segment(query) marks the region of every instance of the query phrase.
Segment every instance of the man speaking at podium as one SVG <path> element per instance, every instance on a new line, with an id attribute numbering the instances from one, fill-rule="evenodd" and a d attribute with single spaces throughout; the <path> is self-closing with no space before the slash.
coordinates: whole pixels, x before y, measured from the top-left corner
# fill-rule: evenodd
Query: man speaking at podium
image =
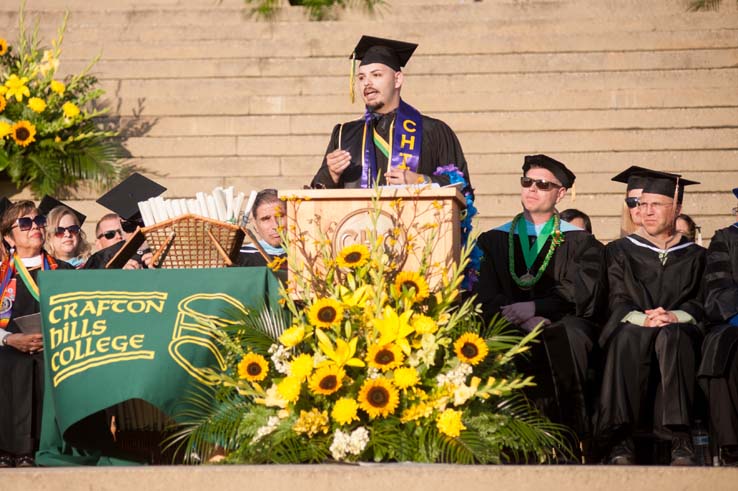
<path id="1" fill-rule="evenodd" d="M 352 55 L 352 102 L 354 86 L 353 74 L 354 59 L 361 60 L 355 82 L 367 109 L 363 118 L 335 126 L 322 164 L 312 181 L 312 188 L 370 188 L 378 181 L 379 185 L 397 185 L 435 182 L 443 186 L 450 183 L 448 172 L 460 172 L 470 186 L 466 161 L 456 135 L 444 122 L 425 116 L 401 99 L 400 92 L 405 78 L 402 70 L 418 45 L 393 40 L 362 36 Z"/>

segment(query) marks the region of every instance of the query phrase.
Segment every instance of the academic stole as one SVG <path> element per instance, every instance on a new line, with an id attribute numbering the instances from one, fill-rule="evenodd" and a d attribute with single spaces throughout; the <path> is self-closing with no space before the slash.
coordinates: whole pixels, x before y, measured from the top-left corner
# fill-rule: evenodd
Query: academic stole
<path id="1" fill-rule="evenodd" d="M 15 276 L 16 272 L 23 282 L 35 300 L 40 302 L 40 298 L 38 286 L 20 258 L 14 253 L 12 259 L 9 258 L 3 261 L 0 267 L 0 275 L 3 279 L 1 284 L 2 294 L 0 297 L 2 306 L 0 310 L 0 328 L 5 328 L 9 323 L 16 294 L 15 281 Z M 43 260 L 42 265 L 42 270 L 55 270 L 58 266 L 54 259 L 46 254 L 42 253 Z"/>
<path id="2" fill-rule="evenodd" d="M 365 121 L 363 133 L 362 154 L 363 155 L 361 185 L 362 188 L 372 188 L 378 177 L 378 169 L 376 158 L 375 147 L 387 157 L 390 167 L 404 169 L 417 172 L 420 160 L 420 154 L 422 146 L 422 118 L 421 113 L 401 99 L 395 118 L 390 129 L 390 141 L 388 142 L 374 129 L 372 113 L 367 109 L 364 117 Z"/>

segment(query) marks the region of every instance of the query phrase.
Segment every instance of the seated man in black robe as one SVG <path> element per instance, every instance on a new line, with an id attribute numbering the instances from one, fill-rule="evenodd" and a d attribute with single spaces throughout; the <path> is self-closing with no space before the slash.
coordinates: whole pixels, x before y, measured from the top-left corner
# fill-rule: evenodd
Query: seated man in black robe
<path id="1" fill-rule="evenodd" d="M 361 61 L 357 77 L 357 86 L 366 108 L 365 116 L 360 119 L 335 126 L 321 166 L 312 181 L 312 186 L 320 188 L 371 188 L 377 180 L 380 185 L 397 185 L 435 182 L 447 186 L 450 182 L 449 172 L 460 171 L 469 187 L 470 182 L 466 161 L 460 144 L 454 132 L 442 121 L 424 115 L 401 99 L 400 94 L 404 79 L 403 68 L 418 45 L 393 40 L 362 36 L 351 57 Z"/>
<path id="2" fill-rule="evenodd" d="M 236 265 L 249 267 L 258 266 L 267 266 L 272 267 L 275 274 L 281 281 L 286 283 L 288 275 L 286 253 L 282 243 L 281 233 L 286 225 L 286 207 L 284 201 L 280 200 L 277 189 L 265 189 L 257 193 L 250 214 L 259 237 L 255 236 L 249 231 L 252 242 L 244 244 L 241 248 Z"/>
<path id="3" fill-rule="evenodd" d="M 635 233 L 612 242 L 606 248 L 609 288 L 610 316 L 598 341 L 605 352 L 604 370 L 596 423 L 598 435 L 610 444 L 608 462 L 612 464 L 635 464 L 634 432 L 644 430 L 671 441 L 671 465 L 694 465 L 694 456 L 689 431 L 692 419 L 697 367 L 702 336 L 700 324 L 704 316 L 702 304 L 702 279 L 705 267 L 706 251 L 675 231 L 675 219 L 680 212 L 684 186 L 697 183 L 672 175 L 649 170 L 639 202 L 642 224 Z"/>
<path id="4" fill-rule="evenodd" d="M 705 339 L 703 349 L 703 358 L 699 372 L 699 380 L 709 399 L 711 430 L 717 441 L 724 465 L 738 465 L 738 359 L 736 355 L 738 343 L 738 207 L 734 207 L 733 212 L 736 216 L 736 223 L 726 228 L 717 231 L 711 242 L 707 253 L 705 307 L 706 312 L 711 324 Z M 738 199 L 738 187 L 732 190 Z"/>
<path id="5" fill-rule="evenodd" d="M 543 403 L 545 413 L 553 420 L 570 426 L 581 439 L 590 434 L 589 413 L 585 396 L 592 348 L 597 338 L 596 315 L 604 309 L 604 248 L 591 234 L 560 219 L 555 208 L 575 181 L 575 175 L 561 163 L 545 155 L 526 156 L 521 181 L 521 199 L 524 211 L 504 225 L 481 235 L 477 242 L 483 253 L 479 281 L 476 290 L 486 321 L 499 314 L 526 332 L 543 323 L 542 343 L 534 347 L 533 355 L 523 370 L 536 376 L 538 394 L 530 393 L 531 397 Z"/>

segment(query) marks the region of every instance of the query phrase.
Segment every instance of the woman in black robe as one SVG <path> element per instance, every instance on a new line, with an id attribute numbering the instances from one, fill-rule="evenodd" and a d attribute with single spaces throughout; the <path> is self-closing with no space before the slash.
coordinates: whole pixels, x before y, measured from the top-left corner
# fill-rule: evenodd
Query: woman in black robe
<path id="1" fill-rule="evenodd" d="M 15 319 L 40 312 L 36 282 L 38 270 L 71 269 L 66 263 L 56 260 L 43 251 L 45 219 L 31 201 L 20 201 L 9 207 L 0 220 L 0 232 L 12 249 L 0 267 L 0 276 L 2 283 L 2 298 L 0 340 L 0 431 L 0 467 L 25 467 L 34 465 L 33 455 L 39 444 L 43 392 L 43 339 L 40 333 L 23 333 Z"/>

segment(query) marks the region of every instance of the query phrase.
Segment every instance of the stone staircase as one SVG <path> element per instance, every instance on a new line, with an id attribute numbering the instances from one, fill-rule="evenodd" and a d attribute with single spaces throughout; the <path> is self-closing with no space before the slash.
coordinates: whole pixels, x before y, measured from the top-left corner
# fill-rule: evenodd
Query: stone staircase
<path id="1" fill-rule="evenodd" d="M 40 34 L 50 41 L 67 7 L 71 12 L 60 69 L 77 72 L 96 54 L 103 54 L 95 69 L 115 114 L 126 128 L 126 146 L 133 157 L 127 162 L 167 187 L 166 197 L 190 197 L 219 185 L 233 185 L 244 192 L 265 187 L 299 188 L 308 183 L 320 164 L 333 124 L 361 116 L 361 104 L 350 105 L 347 93 L 350 51 L 362 33 L 411 41 L 421 44 L 406 70 L 405 99 L 425 113 L 443 119 L 457 132 L 468 159 L 483 230 L 507 220 L 520 209 L 517 183 L 523 155 L 544 152 L 565 162 L 578 174 L 575 203 L 567 197 L 561 208 L 576 207 L 592 216 L 597 237 L 609 241 L 617 236 L 624 186 L 610 182 L 611 175 L 633 164 L 680 172 L 703 183 L 688 192 L 683 210 L 694 217 L 708 240 L 716 229 L 731 224 L 732 188 L 738 186 L 738 10 L 734 1 L 725 0 L 719 12 L 688 13 L 686 0 L 465 0 L 392 0 L 374 17 L 357 9 L 339 13 L 339 21 L 309 22 L 301 8 L 285 6 L 274 23 L 251 19 L 242 0 L 28 0 L 27 12 L 40 15 Z M 11 0 L 0 6 L 0 36 L 14 42 L 18 6 Z M 91 225 L 106 211 L 93 202 L 97 192 L 85 188 L 70 203 L 89 214 Z M 14 197 L 30 195 L 10 190 Z"/>

